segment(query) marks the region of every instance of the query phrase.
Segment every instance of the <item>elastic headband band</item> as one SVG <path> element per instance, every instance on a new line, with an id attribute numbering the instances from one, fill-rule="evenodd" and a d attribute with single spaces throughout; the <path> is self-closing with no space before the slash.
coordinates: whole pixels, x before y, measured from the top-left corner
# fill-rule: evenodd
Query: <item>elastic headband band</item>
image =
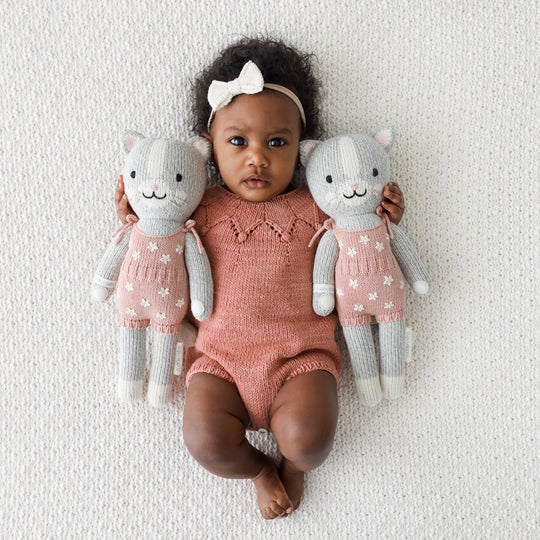
<path id="1" fill-rule="evenodd" d="M 306 125 L 306 119 L 304 109 L 298 97 L 289 89 L 281 85 L 270 83 L 265 83 L 261 72 L 254 62 L 248 61 L 242 69 L 237 79 L 227 82 L 213 80 L 209 88 L 207 98 L 212 109 L 206 129 L 210 130 L 211 123 L 216 112 L 230 103 L 233 98 L 242 94 L 254 94 L 259 93 L 265 88 L 279 92 L 290 98 L 298 108 L 304 128 Z"/>

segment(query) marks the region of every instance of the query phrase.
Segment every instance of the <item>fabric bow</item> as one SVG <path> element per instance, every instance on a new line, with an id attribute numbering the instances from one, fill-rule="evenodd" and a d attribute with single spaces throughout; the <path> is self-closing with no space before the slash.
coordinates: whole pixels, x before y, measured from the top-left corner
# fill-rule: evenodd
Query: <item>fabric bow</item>
<path id="1" fill-rule="evenodd" d="M 241 94 L 255 94 L 261 92 L 264 86 L 264 80 L 262 74 L 256 64 L 249 60 L 244 66 L 237 78 L 228 82 L 218 81 L 213 81 L 208 90 L 208 101 L 214 112 L 228 105 L 233 98 Z"/>

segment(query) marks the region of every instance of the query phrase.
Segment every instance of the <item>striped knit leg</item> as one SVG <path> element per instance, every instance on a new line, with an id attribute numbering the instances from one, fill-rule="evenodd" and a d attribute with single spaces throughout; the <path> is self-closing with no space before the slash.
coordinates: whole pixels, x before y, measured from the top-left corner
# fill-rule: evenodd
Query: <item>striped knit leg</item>
<path id="1" fill-rule="evenodd" d="M 166 334 L 154 331 L 153 338 L 153 348 L 148 391 L 148 400 L 151 405 L 157 407 L 165 405 L 171 398 L 172 383 L 175 360 L 176 348 L 176 344 L 178 340 L 178 334 Z"/>
<path id="2" fill-rule="evenodd" d="M 370 406 L 375 406 L 381 401 L 382 397 L 379 378 L 379 373 L 371 329 L 369 324 L 365 324 L 360 326 L 351 327 L 343 326 L 344 335 L 348 348 L 356 384 L 361 402 L 365 405 Z"/>
<path id="3" fill-rule="evenodd" d="M 146 353 L 146 329 L 132 329 L 120 327 L 119 360 L 119 375 L 117 393 L 119 401 L 124 402 L 128 402 L 143 398 L 143 387 Z"/>
<path id="4" fill-rule="evenodd" d="M 403 393 L 404 381 L 404 336 L 405 324 L 404 320 L 379 324 L 379 333 L 381 353 L 381 384 L 383 391 L 383 396 L 388 399 L 395 399 L 400 397 Z"/>

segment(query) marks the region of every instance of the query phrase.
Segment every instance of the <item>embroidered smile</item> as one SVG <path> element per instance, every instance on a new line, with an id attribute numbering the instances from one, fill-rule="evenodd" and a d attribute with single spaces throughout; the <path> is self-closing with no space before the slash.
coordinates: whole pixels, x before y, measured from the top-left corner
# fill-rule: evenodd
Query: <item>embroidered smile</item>
<path id="1" fill-rule="evenodd" d="M 355 197 L 362 197 L 366 195 L 367 193 L 367 187 L 364 192 L 365 193 L 359 193 L 355 190 L 353 190 L 353 194 L 349 196 L 344 194 L 342 195 L 347 199 L 351 199 Z"/>
<path id="2" fill-rule="evenodd" d="M 145 199 L 150 199 L 155 198 L 159 200 L 161 200 L 165 199 L 167 195 L 165 194 L 162 196 L 161 197 L 157 196 L 155 192 L 152 192 L 152 195 L 147 195 L 143 192 L 142 194 Z"/>

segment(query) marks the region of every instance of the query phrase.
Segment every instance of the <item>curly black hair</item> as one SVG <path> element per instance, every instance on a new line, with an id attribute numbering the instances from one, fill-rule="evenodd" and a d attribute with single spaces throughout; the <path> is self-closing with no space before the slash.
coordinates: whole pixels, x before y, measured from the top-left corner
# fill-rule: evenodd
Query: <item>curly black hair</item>
<path id="1" fill-rule="evenodd" d="M 247 61 L 252 60 L 261 71 L 265 82 L 282 85 L 295 93 L 304 107 L 306 118 L 306 125 L 301 137 L 317 139 L 322 137 L 322 128 L 318 103 L 320 92 L 320 83 L 314 75 L 312 66 L 313 54 L 303 53 L 279 40 L 263 37 L 245 37 L 221 51 L 213 63 L 198 75 L 193 84 L 194 107 L 192 125 L 194 132 L 199 135 L 207 131 L 207 125 L 211 110 L 207 97 L 208 88 L 213 80 L 230 81 L 237 77 Z"/>

